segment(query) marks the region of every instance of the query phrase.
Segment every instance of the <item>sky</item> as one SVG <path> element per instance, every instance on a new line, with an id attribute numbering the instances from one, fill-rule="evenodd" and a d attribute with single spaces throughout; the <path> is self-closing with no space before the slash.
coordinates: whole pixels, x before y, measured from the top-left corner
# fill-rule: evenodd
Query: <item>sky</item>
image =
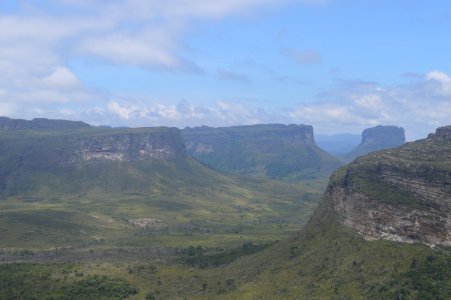
<path id="1" fill-rule="evenodd" d="M 435 0 L 426 1 L 408 0 L 176 0 L 38 0 L 22 1 L 0 0 L 0 116 L 29 119 L 43 117 L 86 121 L 94 125 L 129 126 L 225 126 L 262 123 L 307 124 L 314 126 L 315 133 L 332 134 L 345 132 L 360 133 L 363 129 L 378 125 L 395 125 L 404 127 L 409 140 L 423 137 L 440 126 L 451 124 L 451 2 Z"/>

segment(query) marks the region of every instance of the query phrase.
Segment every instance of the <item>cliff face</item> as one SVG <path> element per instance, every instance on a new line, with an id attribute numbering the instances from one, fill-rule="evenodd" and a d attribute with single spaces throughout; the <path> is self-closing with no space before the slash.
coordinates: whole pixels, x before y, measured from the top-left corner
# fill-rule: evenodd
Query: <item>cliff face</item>
<path id="1" fill-rule="evenodd" d="M 327 207 L 331 210 L 338 213 L 341 223 L 355 229 L 367 239 L 384 239 L 403 242 L 421 242 L 431 246 L 440 245 L 451 246 L 451 136 L 448 128 L 438 129 L 435 135 L 430 135 L 427 139 L 406 144 L 398 148 L 374 153 L 360 158 L 339 170 L 331 177 L 331 181 L 325 195 Z"/>
<path id="2" fill-rule="evenodd" d="M 267 176 L 273 178 L 291 178 L 314 177 L 321 172 L 329 172 L 339 165 L 338 161 L 316 146 L 312 126 L 300 125 L 263 124 L 257 125 L 216 128 L 207 127 L 187 128 L 181 131 L 186 144 L 187 152 L 196 159 L 218 170 L 254 176 Z"/>
<path id="3" fill-rule="evenodd" d="M 187 151 L 194 156 L 197 154 L 206 153 L 217 151 L 222 147 L 235 142 L 237 143 L 246 140 L 258 147 L 263 147 L 266 151 L 270 151 L 275 146 L 270 144 L 270 139 L 274 137 L 282 140 L 287 143 L 296 144 L 315 144 L 313 131 L 313 127 L 308 125 L 299 125 L 261 124 L 259 125 L 241 126 L 217 128 L 208 127 L 206 126 L 194 128 L 187 128 L 182 131 L 183 136 L 186 142 Z"/>
<path id="4" fill-rule="evenodd" d="M 128 164 L 110 164 L 110 162 L 143 162 L 143 166 L 148 162 L 156 162 L 163 164 L 167 162 L 178 162 L 186 158 L 186 151 L 179 130 L 175 128 L 142 128 L 118 130 L 114 129 L 92 127 L 65 131 L 55 130 L 20 130 L 0 132 L 0 194 L 7 194 L 12 191 L 19 193 L 31 189 L 38 189 L 42 182 L 51 183 L 45 180 L 59 174 L 66 174 L 66 181 L 62 183 L 81 181 L 103 182 L 101 178 L 92 178 L 88 176 L 90 180 L 73 177 L 78 172 L 85 175 L 97 172 L 103 178 L 110 176 L 116 178 L 132 181 L 118 174 L 107 174 L 111 168 L 120 167 L 127 169 Z M 137 164 L 130 164 L 131 169 Z"/>
<path id="5" fill-rule="evenodd" d="M 65 132 L 51 130 L 41 131 L 5 131 L 0 134 L 0 175 L 15 172 L 19 170 L 33 170 L 50 169 L 62 166 L 73 166 L 104 161 L 124 161 L 161 160 L 173 160 L 186 156 L 185 145 L 177 128 L 146 128 L 126 129 L 122 130 L 90 127 L 86 129 L 78 129 Z"/>
<path id="6" fill-rule="evenodd" d="M 403 128 L 394 126 L 376 126 L 376 127 L 365 129 L 362 133 L 362 139 L 361 146 L 370 145 L 374 145 L 374 148 L 383 147 L 394 147 L 402 145 L 405 141 L 405 133 Z"/>
<path id="7" fill-rule="evenodd" d="M 346 154 L 342 155 L 342 159 L 346 162 L 350 162 L 357 157 L 375 151 L 397 147 L 405 143 L 405 133 L 403 128 L 394 126 L 379 126 L 381 125 L 375 127 L 366 129 L 362 133 L 362 139 L 360 144 L 352 151 Z"/>
<path id="8" fill-rule="evenodd" d="M 157 131 L 152 129 L 130 130 L 120 131 L 109 133 L 109 132 L 93 135 L 81 137 L 75 143 L 70 163 L 90 162 L 101 161 L 136 161 L 157 159 L 158 160 L 173 160 L 186 154 L 182 139 L 178 130 L 174 128 L 172 129 L 166 129 Z"/>

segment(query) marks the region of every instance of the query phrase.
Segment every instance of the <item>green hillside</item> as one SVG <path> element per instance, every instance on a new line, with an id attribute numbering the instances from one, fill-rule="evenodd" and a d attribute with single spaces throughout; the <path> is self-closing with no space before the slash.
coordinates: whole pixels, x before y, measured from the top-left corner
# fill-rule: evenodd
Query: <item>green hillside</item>
<path id="1" fill-rule="evenodd" d="M 86 248 L 127 246 L 134 247 L 158 246 L 171 247 L 202 244 L 233 245 L 246 241 L 266 242 L 274 240 L 294 232 L 312 212 L 320 196 L 320 186 L 297 185 L 262 179 L 252 179 L 227 176 L 211 169 L 187 157 L 178 130 L 169 128 L 133 129 L 121 130 L 90 128 L 75 130 L 26 130 L 0 133 L 0 230 L 2 234 L 0 249 L 20 249 L 39 250 L 60 247 Z M 168 159 L 140 159 L 140 153 L 135 147 L 147 148 L 142 145 L 143 136 L 168 153 Z M 98 156 L 113 157 L 111 153 L 126 154 L 122 160 L 97 160 Z M 159 154 L 161 149 L 149 149 Z M 88 156 L 95 160 L 82 161 Z"/>
<path id="2" fill-rule="evenodd" d="M 49 168 L 47 164 L 38 164 L 22 175 L 21 168 L 12 168 L 0 202 L 0 231 L 2 235 L 0 257 L 0 298 L 67 299 L 249 299 L 449 299 L 451 295 L 451 249 L 446 244 L 450 237 L 441 235 L 442 218 L 449 218 L 449 170 L 451 127 L 440 129 L 427 139 L 407 144 L 399 148 L 373 153 L 337 170 L 332 177 L 321 202 L 306 225 L 298 232 L 317 204 L 319 186 L 224 175 L 186 157 L 174 132 L 165 128 L 153 129 L 171 149 L 180 154 L 162 159 L 138 160 L 139 156 L 129 155 L 130 161 L 89 161 Z M 372 237 L 362 226 L 369 226 L 373 220 L 367 213 L 367 201 L 373 207 L 383 230 L 385 220 L 400 219 L 403 225 L 390 234 L 405 237 L 408 243 Z M 116 152 L 133 149 L 123 145 L 134 145 L 144 149 L 139 137 L 111 139 L 111 135 L 102 132 L 93 149 L 110 153 L 113 139 Z M 31 138 L 42 138 L 42 133 L 23 132 Z M 49 135 L 59 140 L 62 134 L 53 132 Z M 146 137 L 155 145 L 160 145 L 151 135 Z M 408 221 L 421 224 L 410 228 Z M 350 216 L 358 216 L 358 226 Z M 360 206 L 347 206 L 354 201 Z M 413 236 L 409 230 L 417 230 Z"/>
<path id="3" fill-rule="evenodd" d="M 188 153 L 198 160 L 218 170 L 250 176 L 259 177 L 267 177 L 275 179 L 302 180 L 308 179 L 327 178 L 330 173 L 341 164 L 336 159 L 315 145 L 312 126 L 298 125 L 262 124 L 256 125 L 215 128 L 207 127 L 186 128 L 181 132 L 186 143 Z"/>

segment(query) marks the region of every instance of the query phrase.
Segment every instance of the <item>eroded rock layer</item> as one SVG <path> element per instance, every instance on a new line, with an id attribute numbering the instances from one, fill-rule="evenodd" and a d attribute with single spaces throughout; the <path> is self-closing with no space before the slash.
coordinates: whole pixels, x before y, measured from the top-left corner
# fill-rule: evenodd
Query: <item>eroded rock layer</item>
<path id="1" fill-rule="evenodd" d="M 398 148 L 377 152 L 359 158 L 350 164 L 340 169 L 331 177 L 331 181 L 325 195 L 328 207 L 339 215 L 341 223 L 353 228 L 369 240 L 380 239 L 412 243 L 419 242 L 432 246 L 439 245 L 451 246 L 451 142 L 450 127 L 440 128 L 426 139 L 406 144 Z"/>

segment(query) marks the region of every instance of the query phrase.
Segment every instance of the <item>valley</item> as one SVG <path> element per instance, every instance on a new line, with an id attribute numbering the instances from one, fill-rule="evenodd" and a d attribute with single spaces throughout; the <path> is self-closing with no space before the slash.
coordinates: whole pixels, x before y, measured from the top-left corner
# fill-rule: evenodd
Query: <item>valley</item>
<path id="1" fill-rule="evenodd" d="M 181 133 L 175 128 L 135 128 L 119 129 L 84 126 L 76 128 L 56 128 L 8 129 L 0 132 L 1 166 L 0 215 L 0 299 L 30 298 L 37 299 L 180 299 L 295 299 L 371 299 L 399 297 L 407 299 L 445 299 L 451 292 L 448 279 L 451 275 L 449 213 L 449 160 L 450 142 L 447 128 L 441 128 L 428 138 L 393 149 L 372 152 L 335 171 L 327 184 L 327 173 L 319 173 L 313 178 L 275 180 L 269 176 L 245 176 L 234 171 L 228 173 L 216 170 L 194 159 L 187 153 Z"/>

